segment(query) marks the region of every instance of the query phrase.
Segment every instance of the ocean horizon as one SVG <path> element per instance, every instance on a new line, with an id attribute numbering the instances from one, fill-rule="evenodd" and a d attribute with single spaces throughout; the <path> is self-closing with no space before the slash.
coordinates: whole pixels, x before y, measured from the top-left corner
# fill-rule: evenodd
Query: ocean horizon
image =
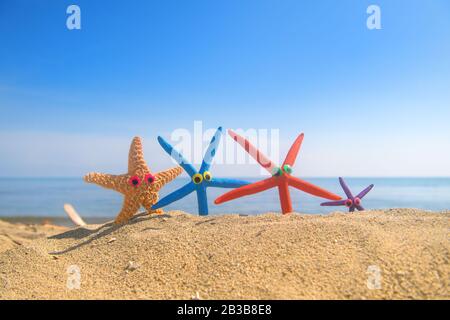
<path id="1" fill-rule="evenodd" d="M 123 197 L 120 193 L 83 182 L 82 178 L 70 177 L 12 178 L 4 177 L 0 179 L 0 217 L 6 218 L 35 217 L 67 218 L 62 206 L 67 202 L 73 205 L 80 215 L 86 218 L 101 219 L 114 218 L 121 209 Z M 355 195 L 371 183 L 375 185 L 373 189 L 363 200 L 363 206 L 368 209 L 413 208 L 434 211 L 442 211 L 450 209 L 450 177 L 392 177 L 388 178 L 374 177 L 344 178 Z M 269 212 L 280 212 L 280 208 L 277 189 L 272 189 L 258 194 L 217 205 L 213 203 L 215 198 L 227 191 L 227 189 L 209 188 L 208 193 L 208 200 L 210 207 L 210 215 L 233 213 L 254 215 Z M 327 200 L 306 194 L 291 187 L 291 194 L 294 211 L 309 214 L 324 214 L 336 211 L 346 211 L 346 207 L 321 207 L 320 203 Z M 164 210 L 180 210 L 193 214 L 197 214 L 197 202 L 195 193 L 164 208 Z M 337 178 L 312 177 L 308 178 L 301 178 L 340 195 L 344 195 Z M 166 185 L 160 192 L 160 198 L 188 182 L 189 178 L 181 177 Z M 263 178 L 241 178 L 253 182 Z"/>

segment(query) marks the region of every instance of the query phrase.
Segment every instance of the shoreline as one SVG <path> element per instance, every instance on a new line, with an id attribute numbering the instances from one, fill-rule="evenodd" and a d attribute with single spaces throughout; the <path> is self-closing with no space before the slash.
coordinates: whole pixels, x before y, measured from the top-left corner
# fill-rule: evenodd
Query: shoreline
<path id="1" fill-rule="evenodd" d="M 68 227 L 75 227 L 72 221 L 66 216 L 57 216 L 59 217 L 51 216 L 0 216 L 0 221 L 3 221 L 14 224 L 39 225 L 48 225 Z M 89 224 L 103 224 L 114 219 L 114 215 L 110 217 L 92 217 L 82 218 Z"/>
<path id="2" fill-rule="evenodd" d="M 76 227 L 67 215 L 54 216 L 24 215 L 16 216 L 0 215 L 0 221 L 3 221 L 14 224 L 37 225 L 48 225 L 68 227 Z M 428 210 L 417 208 L 412 208 L 400 207 L 398 208 L 381 209 L 365 210 L 368 211 L 382 211 L 387 212 L 401 210 L 399 211 L 408 210 L 421 211 L 421 212 L 433 214 L 446 214 L 450 213 L 450 209 L 438 211 Z M 109 217 L 82 216 L 83 220 L 89 225 L 94 223 L 95 225 L 108 223 L 114 220 L 116 216 L 112 215 Z M 204 217 L 218 217 L 232 214 L 236 214 L 240 216 L 257 216 L 264 215 L 268 213 L 281 214 L 280 212 L 262 212 L 260 213 L 250 213 L 246 214 L 238 213 L 211 213 Z M 307 216 L 326 216 L 336 214 L 353 214 L 345 211 L 336 210 L 332 212 L 318 213 L 314 213 L 294 212 L 291 214 L 295 214 Z M 188 215 L 201 217 L 197 213 L 183 212 Z M 145 214 L 145 211 L 140 211 L 137 215 Z M 171 210 L 168 212 L 175 211 L 181 211 L 179 210 Z"/>

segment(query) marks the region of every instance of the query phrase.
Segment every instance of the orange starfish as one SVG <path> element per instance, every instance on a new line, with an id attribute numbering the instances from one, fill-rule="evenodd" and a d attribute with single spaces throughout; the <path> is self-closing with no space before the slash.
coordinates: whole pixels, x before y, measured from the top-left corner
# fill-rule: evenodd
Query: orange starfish
<path id="1" fill-rule="evenodd" d="M 115 220 L 115 224 L 121 224 L 127 222 L 142 206 L 149 212 L 162 213 L 162 210 L 151 210 L 152 205 L 158 201 L 158 192 L 164 185 L 172 180 L 182 173 L 182 167 L 177 167 L 166 170 L 153 175 L 150 171 L 145 161 L 143 153 L 142 143 L 140 137 L 135 137 L 132 142 L 129 153 L 128 168 L 128 174 L 116 175 L 97 173 L 90 173 L 85 176 L 84 180 L 89 183 L 94 183 L 108 189 L 112 189 L 121 193 L 125 196 L 122 209 Z"/>

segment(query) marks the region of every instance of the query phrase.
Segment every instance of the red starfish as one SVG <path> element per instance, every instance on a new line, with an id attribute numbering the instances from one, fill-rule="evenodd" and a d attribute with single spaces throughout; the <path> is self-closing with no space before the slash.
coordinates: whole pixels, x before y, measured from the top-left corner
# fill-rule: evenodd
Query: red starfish
<path id="1" fill-rule="evenodd" d="M 243 186 L 226 193 L 216 199 L 214 203 L 218 204 L 249 195 L 258 193 L 274 187 L 278 187 L 282 212 L 285 214 L 292 212 L 292 206 L 289 188 L 291 186 L 310 194 L 332 200 L 340 200 L 341 197 L 291 175 L 292 171 L 292 167 L 294 164 L 304 137 L 303 133 L 299 135 L 291 147 L 281 168 L 277 166 L 263 154 L 246 139 L 231 130 L 228 130 L 230 136 L 244 148 L 258 163 L 272 174 L 272 177 L 255 183 Z"/>

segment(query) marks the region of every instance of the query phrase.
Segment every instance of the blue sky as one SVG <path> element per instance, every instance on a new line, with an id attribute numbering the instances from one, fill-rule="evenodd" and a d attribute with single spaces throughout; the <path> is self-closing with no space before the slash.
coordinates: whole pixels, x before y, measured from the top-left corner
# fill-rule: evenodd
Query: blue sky
<path id="1" fill-rule="evenodd" d="M 298 163 L 298 175 L 307 176 L 450 176 L 450 3 L 445 0 L 409 0 L 279 1 L 256 0 L 226 1 L 104 1 L 0 0 L 0 176 L 80 176 L 94 170 L 116 173 L 125 172 L 128 146 L 133 136 L 140 134 L 145 140 L 147 162 L 156 170 L 170 166 L 169 159 L 155 142 L 158 134 L 168 137 L 177 128 L 193 129 L 194 120 L 202 120 L 204 127 L 280 129 L 280 156 L 284 154 L 298 133 L 305 132 L 305 141 Z M 224 175 L 259 175 L 257 166 L 217 165 L 217 173 Z M 382 30 L 367 30 L 367 8 L 372 3 L 381 7 Z M 81 30 L 68 30 L 66 9 L 72 3 L 81 7 Z"/>

